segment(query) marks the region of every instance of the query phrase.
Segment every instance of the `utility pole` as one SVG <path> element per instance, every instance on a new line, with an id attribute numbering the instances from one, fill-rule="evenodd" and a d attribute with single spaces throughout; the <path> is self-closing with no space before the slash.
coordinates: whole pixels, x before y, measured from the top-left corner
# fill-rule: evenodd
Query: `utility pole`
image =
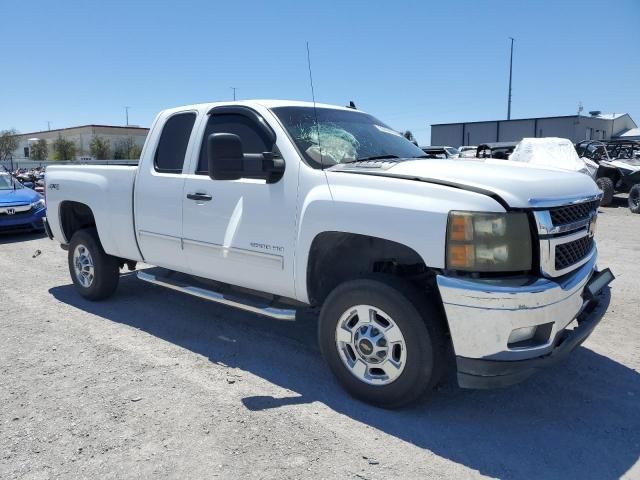
<path id="1" fill-rule="evenodd" d="M 237 87 L 230 87 L 233 91 L 233 100 L 236 101 L 236 93 Z"/>
<path id="2" fill-rule="evenodd" d="M 510 53 L 509 74 L 508 98 L 508 105 L 507 120 L 511 120 L 511 111 L 512 89 L 512 71 L 513 53 L 514 37 L 508 37 L 511 41 Z"/>
<path id="3" fill-rule="evenodd" d="M 129 123 L 128 111 L 130 107 L 128 106 L 123 107 L 125 108 L 126 120 L 126 127 L 127 125 L 128 127 Z"/>
<path id="4" fill-rule="evenodd" d="M 50 125 L 50 121 L 47 121 L 48 129 L 49 132 L 51 130 Z"/>

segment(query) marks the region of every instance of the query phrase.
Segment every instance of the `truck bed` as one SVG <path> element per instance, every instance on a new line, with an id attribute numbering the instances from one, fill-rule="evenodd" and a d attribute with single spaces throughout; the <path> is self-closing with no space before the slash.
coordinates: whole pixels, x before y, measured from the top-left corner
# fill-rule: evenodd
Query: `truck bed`
<path id="1" fill-rule="evenodd" d="M 137 166 L 125 165 L 62 165 L 48 166 L 45 174 L 48 221 L 54 237 L 63 243 L 67 243 L 71 240 L 65 237 L 59 213 L 62 202 L 78 202 L 90 208 L 95 218 L 100 240 L 105 251 L 112 255 L 131 260 L 142 261 L 135 236 L 133 213 L 133 191 L 137 170 Z"/>

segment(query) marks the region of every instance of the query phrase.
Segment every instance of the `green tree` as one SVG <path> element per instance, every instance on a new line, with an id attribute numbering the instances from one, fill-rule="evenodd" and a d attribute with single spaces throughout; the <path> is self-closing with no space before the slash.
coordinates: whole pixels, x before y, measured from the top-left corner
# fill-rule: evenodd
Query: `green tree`
<path id="1" fill-rule="evenodd" d="M 67 160 L 73 160 L 76 154 L 77 148 L 76 144 L 72 141 L 62 137 L 60 134 L 57 139 L 53 142 L 53 156 L 54 160 L 66 161 Z"/>
<path id="2" fill-rule="evenodd" d="M 13 153 L 19 146 L 18 133 L 15 129 L 9 129 L 0 131 L 0 160 L 6 160 L 12 157 Z"/>
<path id="3" fill-rule="evenodd" d="M 142 148 L 136 144 L 133 137 L 129 136 L 119 141 L 114 148 L 114 153 L 113 158 L 119 160 L 138 159 L 140 156 Z"/>
<path id="4" fill-rule="evenodd" d="M 40 139 L 30 147 L 30 155 L 31 159 L 36 160 L 46 160 L 48 156 L 48 145 L 44 139 Z"/>
<path id="5" fill-rule="evenodd" d="M 136 159 L 136 160 L 140 158 L 142 152 L 142 148 L 139 144 L 134 144 L 130 150 L 130 154 L 129 158 L 132 159 Z"/>
<path id="6" fill-rule="evenodd" d="M 91 138 L 90 146 L 90 150 L 91 154 L 95 159 L 102 160 L 108 159 L 110 154 L 110 144 L 109 140 L 99 136 L 95 135 Z"/>
<path id="7" fill-rule="evenodd" d="M 404 130 L 403 136 L 408 140 L 412 142 L 416 141 L 414 136 L 410 130 L 406 130 L 405 132 Z"/>
<path id="8" fill-rule="evenodd" d="M 412 142 L 413 144 L 417 146 L 419 144 L 410 130 L 407 130 L 403 132 L 403 136 L 408 140 Z"/>

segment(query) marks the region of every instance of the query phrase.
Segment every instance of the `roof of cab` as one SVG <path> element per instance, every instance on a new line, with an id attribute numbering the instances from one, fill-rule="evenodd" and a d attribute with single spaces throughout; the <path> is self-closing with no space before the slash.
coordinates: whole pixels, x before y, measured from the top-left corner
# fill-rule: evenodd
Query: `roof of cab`
<path id="1" fill-rule="evenodd" d="M 226 101 L 202 103 L 175 107 L 164 109 L 163 112 L 172 113 L 179 111 L 196 110 L 207 110 L 219 106 L 245 106 L 249 107 L 258 105 L 270 109 L 280 107 L 313 107 L 314 103 L 306 101 L 285 100 L 271 99 L 253 99 L 251 100 Z M 315 102 L 316 108 L 327 108 L 352 111 L 360 111 L 349 107 L 320 103 Z"/>

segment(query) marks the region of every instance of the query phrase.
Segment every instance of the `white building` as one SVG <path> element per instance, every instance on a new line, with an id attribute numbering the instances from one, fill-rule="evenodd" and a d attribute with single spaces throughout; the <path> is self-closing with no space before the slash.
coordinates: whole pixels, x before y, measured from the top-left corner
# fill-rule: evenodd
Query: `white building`
<path id="1" fill-rule="evenodd" d="M 33 144 L 42 139 L 47 142 L 49 159 L 53 153 L 52 143 L 60 136 L 75 143 L 76 147 L 76 160 L 86 160 L 91 158 L 90 143 L 94 136 L 98 136 L 110 141 L 111 155 L 118 144 L 131 138 L 134 144 L 142 147 L 150 129 L 136 126 L 90 125 L 80 126 L 19 134 L 19 146 L 14 153 L 13 160 L 30 160 L 30 151 Z"/>

